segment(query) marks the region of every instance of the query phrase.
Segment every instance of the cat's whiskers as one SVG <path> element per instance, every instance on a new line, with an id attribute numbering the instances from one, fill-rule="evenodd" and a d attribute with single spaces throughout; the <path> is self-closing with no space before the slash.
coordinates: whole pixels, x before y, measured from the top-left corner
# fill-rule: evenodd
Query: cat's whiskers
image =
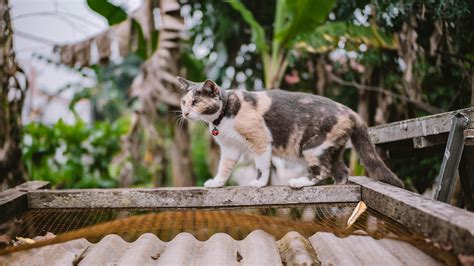
<path id="1" fill-rule="evenodd" d="M 199 120 L 198 122 L 198 126 L 203 129 L 207 129 L 207 124 L 203 121 Z"/>
<path id="2" fill-rule="evenodd" d="M 178 110 L 180 111 L 170 111 L 178 114 L 174 117 L 175 121 L 175 128 L 182 131 L 185 120 L 183 116 L 182 111 Z"/>

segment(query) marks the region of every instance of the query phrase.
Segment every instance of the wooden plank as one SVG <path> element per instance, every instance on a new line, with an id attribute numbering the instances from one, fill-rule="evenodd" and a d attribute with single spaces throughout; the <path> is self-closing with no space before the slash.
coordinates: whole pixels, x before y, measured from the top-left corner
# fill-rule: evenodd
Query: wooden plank
<path id="1" fill-rule="evenodd" d="M 0 223 L 4 222 L 8 220 L 12 217 L 20 213 L 27 208 L 27 192 L 19 191 L 14 189 L 10 189 L 0 193 Z"/>
<path id="2" fill-rule="evenodd" d="M 7 191 L 0 192 L 0 222 L 3 222 L 20 213 L 27 208 L 27 192 L 33 190 L 50 187 L 48 182 L 40 181 L 30 181 L 19 185 L 14 188 L 6 190 Z"/>
<path id="3" fill-rule="evenodd" d="M 13 189 L 21 191 L 29 191 L 41 189 L 48 189 L 51 187 L 49 182 L 45 181 L 27 181 L 29 182 L 25 182 L 19 185 L 14 188 Z"/>
<path id="4" fill-rule="evenodd" d="M 465 143 L 466 146 L 474 146 L 474 129 L 468 129 L 464 131 Z"/>
<path id="5" fill-rule="evenodd" d="M 131 189 L 92 189 L 70 190 L 45 190 L 28 192 L 28 208 L 35 208 L 151 208 L 183 208 L 245 206 L 291 204 L 349 202 L 358 202 L 360 198 L 360 187 L 356 185 L 329 185 L 323 186 L 306 187 L 301 189 L 293 189 L 287 186 L 271 186 L 262 188 L 246 187 L 228 187 L 213 189 L 202 188 L 198 187 L 184 188 Z"/>
<path id="6" fill-rule="evenodd" d="M 436 180 L 437 187 L 436 189 L 435 198 L 439 201 L 448 202 L 451 200 L 454 189 L 456 178 L 464 147 L 464 131 L 470 123 L 470 121 L 460 113 L 456 113 L 452 118 L 451 127 L 442 163 L 440 168 L 440 172 Z"/>
<path id="7" fill-rule="evenodd" d="M 361 185 L 362 199 L 368 206 L 406 226 L 412 230 L 423 235 L 445 247 L 450 247 L 457 253 L 474 255 L 474 213 L 463 210 L 442 202 L 437 201 L 406 190 L 375 181 L 366 177 L 351 177 L 349 181 Z"/>
<path id="8" fill-rule="evenodd" d="M 369 134 L 373 142 L 377 144 L 385 143 L 425 136 L 436 135 L 449 132 L 451 125 L 451 119 L 457 111 L 462 111 L 471 121 L 469 128 L 474 128 L 474 107 L 470 107 L 465 109 L 428 116 L 407 120 L 369 128 Z"/>
<path id="9" fill-rule="evenodd" d="M 448 138 L 449 133 L 441 133 L 443 134 L 427 136 L 422 136 L 413 138 L 413 148 L 418 149 L 424 149 L 430 147 L 444 145 L 446 145 Z"/>

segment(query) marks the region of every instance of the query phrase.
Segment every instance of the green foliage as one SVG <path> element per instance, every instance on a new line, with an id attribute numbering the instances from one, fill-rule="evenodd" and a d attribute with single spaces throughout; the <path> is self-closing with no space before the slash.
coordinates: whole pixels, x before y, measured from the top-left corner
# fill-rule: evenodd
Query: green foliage
<path id="1" fill-rule="evenodd" d="M 283 4 L 285 12 L 280 13 L 284 18 L 282 19 L 283 23 L 283 26 L 279 32 L 275 32 L 276 38 L 288 48 L 292 47 L 294 38 L 302 34 L 312 32 L 327 19 L 329 13 L 332 9 L 334 5 L 334 0 L 279 0 L 278 6 Z M 281 18 L 275 18 L 278 20 Z"/>
<path id="2" fill-rule="evenodd" d="M 112 159 L 120 150 L 120 137 L 128 131 L 129 125 L 128 119 L 122 118 L 113 123 L 103 122 L 95 122 L 90 126 L 80 119 L 74 124 L 69 125 L 60 120 L 51 127 L 40 123 L 32 123 L 24 126 L 23 147 L 23 155 L 30 177 L 34 180 L 47 180 L 54 186 L 60 188 L 87 188 L 100 187 L 105 188 L 117 186 L 117 181 L 109 174 L 109 165 Z"/>
<path id="3" fill-rule="evenodd" d="M 132 19 L 132 26 L 134 30 L 137 34 L 137 41 L 136 39 L 137 44 L 137 48 L 135 52 L 141 59 L 145 59 L 152 55 L 148 53 L 148 44 L 144 36 L 144 34 L 141 25 L 134 19 Z"/>
<path id="4" fill-rule="evenodd" d="M 259 50 L 263 53 L 267 53 L 269 50 L 266 39 L 264 30 L 260 23 L 255 19 L 253 15 L 244 5 L 240 0 L 227 0 L 230 5 L 237 11 L 241 14 L 243 19 L 250 25 L 252 33 L 252 42 L 254 42 Z"/>
<path id="5" fill-rule="evenodd" d="M 405 183 L 410 185 L 414 187 L 420 193 L 424 193 L 427 189 L 431 189 L 434 182 L 436 178 L 439 173 L 441 164 L 443 158 L 443 154 L 440 148 L 440 153 L 418 155 L 414 154 L 408 158 L 401 158 L 391 161 L 391 167 L 395 172 L 398 176 L 403 177 Z"/>
<path id="6" fill-rule="evenodd" d="M 92 10 L 106 18 L 110 26 L 111 25 L 117 24 L 127 19 L 128 15 L 127 14 L 122 8 L 111 3 L 107 0 L 87 0 L 87 4 Z"/>
<path id="7" fill-rule="evenodd" d="M 341 38 L 346 38 L 345 50 L 358 50 L 358 45 L 363 44 L 374 47 L 389 49 L 397 49 L 398 45 L 397 40 L 393 34 L 388 34 L 381 29 L 375 26 L 366 27 L 342 22 L 331 22 L 320 26 L 311 32 L 303 35 L 298 38 L 297 46 L 314 53 L 324 53 L 336 49 Z"/>
<path id="8" fill-rule="evenodd" d="M 75 93 L 69 107 L 74 112 L 75 112 L 74 108 L 78 101 L 85 99 L 90 100 L 92 105 L 94 118 L 96 120 L 104 120 L 113 121 L 121 117 L 129 112 L 129 107 L 131 100 L 128 95 L 128 89 L 134 78 L 138 75 L 140 70 L 139 67 L 143 60 L 135 55 L 130 55 L 121 62 L 117 64 L 115 63 L 111 63 L 106 66 L 94 66 L 93 69 L 95 73 L 97 81 L 95 86 L 82 88 Z"/>
<path id="9" fill-rule="evenodd" d="M 193 164 L 193 171 L 195 175 L 198 178 L 196 182 L 198 186 L 202 186 L 207 179 L 212 178 L 209 168 L 208 164 L 209 148 L 209 142 L 210 142 L 207 130 L 203 127 L 194 127 L 191 132 L 191 157 Z"/>
<path id="10" fill-rule="evenodd" d="M 190 80 L 198 81 L 202 81 L 206 79 L 207 78 L 205 72 L 205 65 L 203 61 L 196 58 L 190 51 L 187 51 L 181 54 L 181 61 L 184 66 L 186 69 L 186 78 Z"/>

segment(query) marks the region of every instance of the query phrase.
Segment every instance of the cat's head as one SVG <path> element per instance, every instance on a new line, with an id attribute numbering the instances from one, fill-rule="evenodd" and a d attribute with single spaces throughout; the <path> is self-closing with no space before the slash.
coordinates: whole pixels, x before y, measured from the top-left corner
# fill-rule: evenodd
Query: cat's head
<path id="1" fill-rule="evenodd" d="M 196 83 L 177 76 L 178 81 L 180 82 L 181 86 L 185 93 L 181 100 L 181 110 L 184 118 L 192 120 L 200 120 L 208 122 L 211 122 L 216 119 L 219 115 L 223 105 L 222 99 L 222 95 L 224 92 L 213 80 L 207 80 L 204 82 Z"/>

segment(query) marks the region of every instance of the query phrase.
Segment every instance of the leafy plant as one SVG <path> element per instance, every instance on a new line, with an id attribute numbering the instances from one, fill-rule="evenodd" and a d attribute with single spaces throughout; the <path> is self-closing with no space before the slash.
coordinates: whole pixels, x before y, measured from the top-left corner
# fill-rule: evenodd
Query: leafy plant
<path id="1" fill-rule="evenodd" d="M 90 8 L 94 11 L 106 18 L 110 26 L 111 25 L 117 24 L 127 19 L 128 15 L 127 14 L 122 8 L 111 3 L 107 0 L 87 0 L 87 3 Z"/>
<path id="2" fill-rule="evenodd" d="M 140 64 L 144 61 L 136 55 L 132 54 L 119 63 L 110 63 L 106 66 L 101 66 L 97 65 L 92 67 L 95 73 L 97 82 L 94 86 L 82 88 L 75 93 L 69 105 L 70 110 L 75 112 L 75 106 L 81 99 L 88 99 L 91 103 L 93 111 L 93 118 L 96 120 L 104 120 L 113 121 L 130 112 L 129 106 L 133 99 L 128 94 L 128 90 L 133 80 L 139 73 L 140 69 Z"/>
<path id="3" fill-rule="evenodd" d="M 24 127 L 23 146 L 23 157 L 31 179 L 36 180 L 48 180 L 54 187 L 67 188 L 117 187 L 118 182 L 110 174 L 109 165 L 114 155 L 120 151 L 120 137 L 128 131 L 129 125 L 128 119 L 122 118 L 113 123 L 105 122 L 96 122 L 90 125 L 79 119 L 75 124 L 66 124 L 62 119 L 50 127 L 40 123 L 30 123 Z"/>
<path id="4" fill-rule="evenodd" d="M 325 22 L 334 5 L 334 0 L 278 0 L 275 12 L 274 27 L 273 36 L 271 40 L 271 48 L 267 41 L 267 37 L 261 24 L 256 20 L 251 12 L 244 6 L 240 0 L 228 0 L 229 4 L 242 15 L 243 19 L 249 24 L 252 32 L 252 37 L 262 58 L 264 70 L 264 82 L 266 87 L 271 89 L 279 87 L 285 71 L 288 65 L 288 56 L 291 51 L 299 48 L 303 48 L 311 52 L 316 52 L 325 51 L 335 48 L 339 40 L 343 37 L 347 37 L 348 41 L 352 41 L 358 43 L 365 43 L 372 46 L 393 49 L 396 45 L 396 39 L 392 36 L 385 33 L 374 25 L 370 27 L 360 26 L 338 22 Z"/>

